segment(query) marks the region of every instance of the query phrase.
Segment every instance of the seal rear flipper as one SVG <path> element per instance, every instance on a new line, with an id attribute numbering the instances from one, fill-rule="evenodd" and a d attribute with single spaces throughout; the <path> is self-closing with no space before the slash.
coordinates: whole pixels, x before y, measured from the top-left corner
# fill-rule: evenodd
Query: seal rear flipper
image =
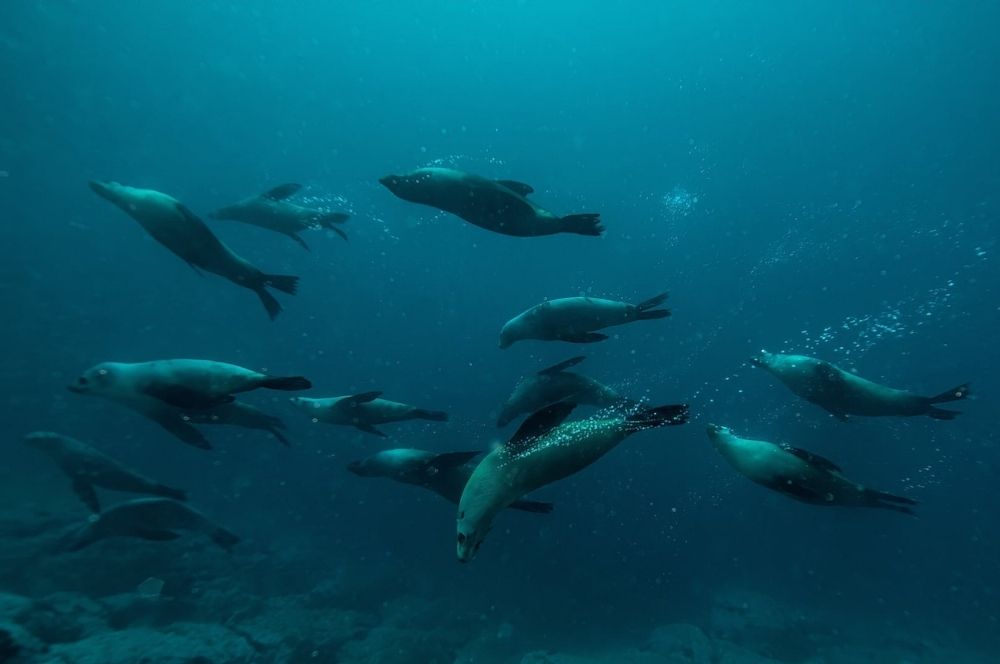
<path id="1" fill-rule="evenodd" d="M 478 451 L 455 452 L 439 454 L 432 458 L 427 462 L 429 466 L 441 470 L 458 467 L 464 465 L 474 458 L 482 454 L 482 451 Z"/>
<path id="2" fill-rule="evenodd" d="M 231 553 L 233 548 L 241 541 L 240 537 L 222 527 L 216 527 L 209 535 L 213 542 L 215 543 L 226 551 Z"/>
<path id="3" fill-rule="evenodd" d="M 534 188 L 529 185 L 521 182 L 510 180 L 496 180 L 497 183 L 503 186 L 521 196 L 526 197 L 534 192 Z"/>
<path id="4" fill-rule="evenodd" d="M 350 214 L 339 212 L 332 212 L 328 213 L 321 213 L 313 220 L 320 227 L 325 229 L 343 233 L 336 225 L 346 223 L 350 216 Z M 346 241 L 346 234 L 344 238 Z"/>
<path id="5" fill-rule="evenodd" d="M 574 214 L 561 217 L 562 226 L 561 231 L 588 236 L 600 236 L 604 230 L 600 223 L 600 214 Z"/>
<path id="6" fill-rule="evenodd" d="M 299 280 L 299 276 L 268 274 L 261 274 L 262 282 L 262 286 L 269 286 L 287 294 L 294 295 L 297 291 L 297 285 Z"/>
<path id="7" fill-rule="evenodd" d="M 542 513 L 547 514 L 552 512 L 554 508 L 553 503 L 545 502 L 519 500 L 512 503 L 509 507 L 512 509 L 535 513 Z"/>
<path id="8" fill-rule="evenodd" d="M 275 187 L 259 196 L 263 198 L 276 201 L 285 199 L 293 195 L 303 188 L 302 184 L 292 183 L 287 183 Z"/>
<path id="9" fill-rule="evenodd" d="M 970 383 L 966 383 L 929 398 L 927 403 L 932 404 L 943 403 L 966 399 L 970 393 Z"/>
<path id="10" fill-rule="evenodd" d="M 202 392 L 180 385 L 164 383 L 152 383 L 143 390 L 144 393 L 171 406 L 186 410 L 207 410 L 232 402 L 236 399 L 231 395 L 213 395 Z"/>
<path id="11" fill-rule="evenodd" d="M 443 422 L 448 420 L 448 414 L 443 411 L 435 411 L 423 409 L 416 409 L 413 414 L 414 418 L 426 420 Z"/>
<path id="12" fill-rule="evenodd" d="M 917 516 L 910 506 L 918 505 L 917 501 L 908 498 L 870 489 L 864 489 L 865 506 L 868 507 L 893 510 L 913 516 Z"/>
<path id="13" fill-rule="evenodd" d="M 594 332 L 586 332 L 588 333 L 569 334 L 565 334 L 559 337 L 559 340 L 575 343 L 594 343 L 609 339 L 608 335 Z"/>
<path id="14" fill-rule="evenodd" d="M 810 464 L 828 471 L 842 472 L 840 467 L 831 461 L 821 456 L 799 448 L 791 447 L 783 447 L 786 451 L 803 460 Z"/>
<path id="15" fill-rule="evenodd" d="M 646 429 L 669 425 L 682 425 L 688 421 L 689 413 L 689 408 L 687 404 L 671 404 L 642 410 L 627 417 L 628 430 L 634 432 Z"/>
<path id="16" fill-rule="evenodd" d="M 827 495 L 819 492 L 806 485 L 796 478 L 778 477 L 773 483 L 766 485 L 770 488 L 797 500 L 811 504 L 823 505 L 832 504 Z"/>
<path id="17" fill-rule="evenodd" d="M 292 232 L 286 234 L 286 236 L 298 243 L 301 247 L 307 251 L 311 251 L 307 243 L 296 233 Z"/>
<path id="18" fill-rule="evenodd" d="M 185 443 L 201 449 L 211 449 L 211 446 L 207 439 L 195 428 L 186 422 L 179 416 L 173 413 L 161 413 L 148 416 L 170 433 Z"/>
<path id="19" fill-rule="evenodd" d="M 306 390 L 312 387 L 311 381 L 301 376 L 295 376 L 291 377 L 266 377 L 261 380 L 258 387 L 275 390 L 290 391 Z"/>
<path id="20" fill-rule="evenodd" d="M 101 510 L 98 497 L 94 488 L 90 483 L 80 479 L 74 479 L 72 485 L 73 491 L 82 502 L 95 514 L 99 514 Z"/>
<path id="21" fill-rule="evenodd" d="M 569 402 L 557 402 L 534 413 L 526 419 L 506 445 L 514 449 L 524 446 L 544 435 L 562 423 L 575 408 L 577 404 Z"/>
<path id="22" fill-rule="evenodd" d="M 388 438 L 388 435 L 383 432 L 372 425 L 367 423 L 359 422 L 354 422 L 353 425 L 356 428 L 364 432 L 384 438 Z"/>
<path id="23" fill-rule="evenodd" d="M 281 444 L 287 447 L 291 447 L 291 443 L 281 430 L 278 427 L 272 426 L 267 429 Z"/>
<path id="24" fill-rule="evenodd" d="M 271 321 L 275 320 L 282 310 L 282 307 L 278 301 L 268 292 L 264 286 L 259 286 L 252 289 L 256 293 L 264 307 Z"/>
<path id="25" fill-rule="evenodd" d="M 150 529 L 139 529 L 130 534 L 139 538 L 152 541 L 168 541 L 177 539 L 182 535 L 174 531 L 163 529 Z"/>
<path id="26" fill-rule="evenodd" d="M 585 356 L 577 356 L 541 370 L 536 373 L 539 375 L 552 375 L 563 371 L 580 363 L 586 359 Z"/>

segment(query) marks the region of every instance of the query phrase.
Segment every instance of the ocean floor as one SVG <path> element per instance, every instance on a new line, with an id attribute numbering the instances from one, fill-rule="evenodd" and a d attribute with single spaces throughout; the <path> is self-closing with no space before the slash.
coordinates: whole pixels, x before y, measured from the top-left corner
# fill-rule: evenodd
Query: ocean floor
<path id="1" fill-rule="evenodd" d="M 595 664 L 712 663 L 895 664 L 996 662 L 988 653 L 967 651 L 957 637 L 943 633 L 906 634 L 873 624 L 849 629 L 821 612 L 786 605 L 758 592 L 730 589 L 713 594 L 705 611 L 687 623 L 663 624 L 640 638 L 619 639 L 608 633 L 605 647 L 574 652 L 562 638 L 557 652 L 538 648 L 538 639 L 520 639 L 516 618 L 500 627 L 480 621 L 445 599 L 422 596 L 338 572 L 302 591 L 294 559 L 277 560 L 263 554 L 206 555 L 206 543 L 193 537 L 160 544 L 125 540 L 103 542 L 73 555 L 47 554 L 70 522 L 47 514 L 18 512 L 0 516 L 0 664 L 42 663 L 61 664 L 295 664 L 326 662 L 341 664 Z M 154 581 L 135 587 L 124 585 L 122 570 L 155 569 L 165 581 L 161 592 Z"/>

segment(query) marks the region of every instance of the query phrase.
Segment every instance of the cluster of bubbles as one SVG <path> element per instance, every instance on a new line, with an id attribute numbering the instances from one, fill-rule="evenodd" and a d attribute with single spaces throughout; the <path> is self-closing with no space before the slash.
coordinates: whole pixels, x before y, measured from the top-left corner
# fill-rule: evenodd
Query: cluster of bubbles
<path id="1" fill-rule="evenodd" d="M 689 215 L 695 208 L 699 202 L 699 196 L 678 185 L 662 196 L 662 204 L 667 213 L 669 220 L 674 221 L 681 219 Z"/>

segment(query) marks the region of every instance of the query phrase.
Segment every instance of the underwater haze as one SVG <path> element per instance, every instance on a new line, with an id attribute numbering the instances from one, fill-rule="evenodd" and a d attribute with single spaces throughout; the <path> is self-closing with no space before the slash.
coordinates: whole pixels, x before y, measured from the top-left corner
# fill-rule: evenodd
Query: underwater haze
<path id="1" fill-rule="evenodd" d="M 424 2 L 9 0 L 0 5 L 0 287 L 4 434 L 0 470 L 0 663 L 124 664 L 130 662 L 457 664 L 993 662 L 1000 658 L 1000 442 L 995 421 L 1000 383 L 1000 40 L 1000 5 L 992 2 L 690 2 L 497 0 Z M 456 561 L 456 506 L 428 490 L 350 472 L 349 464 L 394 447 L 441 453 L 493 449 L 511 438 L 520 422 L 497 428 L 501 407 L 520 379 L 578 354 L 587 359 L 573 369 L 647 405 L 689 404 L 689 423 L 637 433 L 596 463 L 528 496 L 555 505 L 551 513 L 500 512 L 473 561 Z M 212 449 L 197 449 L 121 403 L 67 391 L 90 366 L 194 357 L 312 381 L 308 392 L 254 390 L 236 396 L 283 422 L 289 447 L 264 430 L 198 425 Z M 196 531 L 168 541 L 113 536 L 75 552 L 56 545 L 93 517 L 58 466 L 23 440 L 39 429 L 74 437 L 157 482 L 186 491 L 188 504 L 241 539 L 229 553 Z M 531 201 L 558 215 L 599 212 L 604 234 L 513 237 L 396 196 L 378 180 L 425 167 L 442 167 L 531 185 Z M 913 515 L 805 504 L 741 477 L 705 436 L 711 422 L 743 436 L 793 445 L 834 461 L 853 481 L 917 501 Z M 236 253 L 267 273 L 299 276 L 297 294 L 274 293 L 284 310 L 271 322 L 252 291 L 187 264 L 87 184 L 110 180 L 175 197 Z M 792 392 L 750 360 L 763 349 L 818 357 L 875 382 L 929 396 L 969 381 L 973 390 L 953 421 L 921 417 L 836 417 Z M 584 295 L 636 304 L 667 290 L 671 317 L 604 329 L 609 339 L 589 344 L 533 340 L 497 347 L 506 321 L 543 301 Z M 292 202 L 350 216 L 346 223 L 302 232 L 309 251 L 281 234 L 209 214 L 285 183 L 302 184 Z M 289 400 L 372 393 L 449 416 L 379 425 L 386 437 L 316 420 Z M 103 509 L 137 496 L 99 489 Z M 574 416 L 622 417 L 582 405 Z"/>

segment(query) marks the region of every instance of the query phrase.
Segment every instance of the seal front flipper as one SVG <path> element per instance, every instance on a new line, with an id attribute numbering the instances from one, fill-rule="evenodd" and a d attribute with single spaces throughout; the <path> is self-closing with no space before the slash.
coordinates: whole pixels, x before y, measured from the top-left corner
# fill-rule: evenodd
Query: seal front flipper
<path id="1" fill-rule="evenodd" d="M 553 503 L 533 501 L 525 501 L 519 500 L 512 503 L 509 507 L 512 509 L 535 513 L 550 513 L 553 511 L 554 507 Z"/>
<path id="2" fill-rule="evenodd" d="M 578 364 L 584 360 L 586 356 L 577 356 L 536 372 L 539 375 L 552 375 L 563 371 Z"/>
<path id="3" fill-rule="evenodd" d="M 799 448 L 791 447 L 783 447 L 786 451 L 803 460 L 810 464 L 828 471 L 842 472 L 841 468 L 831 461 L 821 456 Z"/>
<path id="4" fill-rule="evenodd" d="M 814 504 L 825 504 L 829 502 L 828 496 L 817 491 L 811 488 L 795 478 L 781 477 L 776 477 L 772 483 L 768 485 L 770 488 L 788 495 L 803 502 Z"/>
<path id="5" fill-rule="evenodd" d="M 483 454 L 481 450 L 473 451 L 445 453 L 437 455 L 428 461 L 427 465 L 438 470 L 442 470 L 462 466 L 477 456 Z"/>
<path id="6" fill-rule="evenodd" d="M 184 421 L 178 414 L 167 412 L 147 415 L 170 433 L 185 443 L 201 449 L 211 449 L 211 445 L 205 437 L 199 431 L 189 424 Z"/>
<path id="7" fill-rule="evenodd" d="M 526 197 L 534 192 L 534 188 L 529 185 L 521 182 L 510 180 L 496 180 L 497 183 L 501 185 L 523 197 Z"/>
<path id="8" fill-rule="evenodd" d="M 78 497 L 93 513 L 97 514 L 101 511 L 98 497 L 94 488 L 90 483 L 78 478 L 73 480 L 72 487 L 74 492 Z"/>
<path id="9" fill-rule="evenodd" d="M 233 402 L 236 398 L 231 395 L 212 395 L 179 385 L 160 383 L 154 383 L 147 386 L 142 392 L 167 404 L 181 409 L 200 410 L 205 410 Z"/>
<path id="10" fill-rule="evenodd" d="M 371 391 L 369 392 L 361 393 L 345 397 L 340 401 L 345 404 L 356 405 L 358 404 L 370 402 L 380 397 L 384 393 L 381 391 Z"/>
<path id="11" fill-rule="evenodd" d="M 383 432 L 372 425 L 368 423 L 360 422 L 352 422 L 353 426 L 358 429 L 364 432 L 384 438 L 388 438 L 388 435 Z"/>
<path id="12" fill-rule="evenodd" d="M 567 402 L 558 402 L 542 409 L 529 416 L 522 424 L 514 435 L 506 444 L 509 448 L 516 449 L 529 444 L 561 424 L 575 408 L 578 404 Z"/>
<path id="13" fill-rule="evenodd" d="M 587 333 L 569 334 L 560 335 L 559 340 L 574 343 L 594 343 L 609 339 L 608 335 L 594 332 L 585 332 Z"/>
<path id="14" fill-rule="evenodd" d="M 577 234 L 588 236 L 600 236 L 604 230 L 600 223 L 600 214 L 574 214 L 561 217 L 562 231 Z"/>
<path id="15" fill-rule="evenodd" d="M 295 183 L 287 183 L 275 187 L 265 193 L 261 194 L 261 198 L 277 201 L 290 197 L 302 189 L 303 185 Z"/>

